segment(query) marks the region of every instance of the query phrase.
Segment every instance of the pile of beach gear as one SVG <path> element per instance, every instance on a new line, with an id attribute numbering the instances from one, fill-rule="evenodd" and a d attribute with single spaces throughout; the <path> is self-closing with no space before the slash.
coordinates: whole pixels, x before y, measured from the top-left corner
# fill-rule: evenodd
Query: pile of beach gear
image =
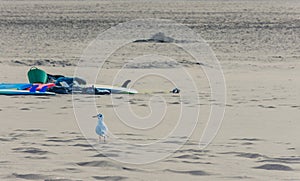
<path id="1" fill-rule="evenodd" d="M 54 75 L 46 73 L 45 71 L 36 67 L 31 67 L 27 74 L 29 83 L 0 83 L 0 95 L 45 95 L 68 94 L 89 94 L 98 95 L 119 94 L 134 94 L 138 92 L 134 89 L 126 88 L 130 80 L 125 81 L 122 87 L 118 87 L 107 85 L 88 85 L 84 79 L 77 77 L 69 77 L 62 75 Z"/>

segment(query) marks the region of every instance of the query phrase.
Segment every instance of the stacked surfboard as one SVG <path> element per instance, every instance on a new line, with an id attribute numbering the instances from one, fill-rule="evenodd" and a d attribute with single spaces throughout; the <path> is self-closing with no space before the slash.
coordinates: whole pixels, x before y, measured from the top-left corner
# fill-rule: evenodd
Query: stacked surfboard
<path id="1" fill-rule="evenodd" d="M 0 95 L 55 95 L 55 93 L 45 91 L 47 90 L 49 85 L 45 84 L 33 84 L 19 83 L 15 84 L 7 83 L 3 83 L 1 84 L 0 85 Z"/>
<path id="2" fill-rule="evenodd" d="M 86 83 L 83 79 L 84 84 L 79 84 L 78 79 L 80 78 L 72 77 L 66 77 L 58 75 L 58 76 L 48 74 L 44 71 L 33 66 L 28 72 L 28 78 L 30 83 L 0 83 L 0 95 L 46 95 L 65 94 L 72 94 L 70 93 L 79 94 L 95 94 L 99 95 L 112 94 L 135 94 L 138 92 L 133 89 L 127 88 L 128 83 L 129 85 L 130 80 L 125 81 L 121 87 L 112 86 L 106 85 L 86 85 Z M 50 81 L 56 83 L 48 83 L 48 75 L 55 80 Z M 73 81 L 77 82 L 77 84 L 73 84 Z"/>
<path id="3" fill-rule="evenodd" d="M 55 86 L 55 84 L 54 83 L 44 84 L 40 84 L 20 83 L 1 83 L 0 86 L 0 95 L 51 95 L 56 95 L 54 94 L 56 93 L 47 91 L 50 88 Z M 138 93 L 138 91 L 134 89 L 125 87 L 119 87 L 107 85 L 92 85 L 88 86 L 85 86 L 81 87 L 81 91 L 77 92 L 74 91 L 73 93 L 86 94 L 86 92 L 83 92 L 82 89 L 87 88 L 92 88 L 95 90 L 96 94 L 97 92 L 102 94 L 106 93 L 107 94 L 134 94 Z"/>

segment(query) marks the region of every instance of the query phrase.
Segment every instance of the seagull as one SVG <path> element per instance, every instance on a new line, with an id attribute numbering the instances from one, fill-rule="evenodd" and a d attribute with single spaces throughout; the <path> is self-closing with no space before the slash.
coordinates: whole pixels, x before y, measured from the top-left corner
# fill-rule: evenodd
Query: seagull
<path id="1" fill-rule="evenodd" d="M 103 137 L 105 143 L 106 141 L 107 133 L 108 129 L 103 120 L 104 116 L 102 114 L 98 114 L 98 115 L 92 117 L 97 117 L 98 119 L 98 123 L 95 129 L 95 130 L 97 134 L 98 136 L 99 134 L 99 142 L 101 142 L 101 137 Z"/>

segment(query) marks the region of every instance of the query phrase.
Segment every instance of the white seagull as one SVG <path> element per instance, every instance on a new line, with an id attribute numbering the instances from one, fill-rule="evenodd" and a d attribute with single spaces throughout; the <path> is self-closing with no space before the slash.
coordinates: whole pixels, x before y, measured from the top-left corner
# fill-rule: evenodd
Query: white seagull
<path id="1" fill-rule="evenodd" d="M 95 130 L 97 134 L 98 136 L 99 134 L 99 142 L 101 142 L 101 137 L 103 137 L 105 143 L 106 141 L 107 133 L 108 129 L 103 120 L 104 118 L 105 117 L 101 114 L 96 115 L 98 116 L 93 116 L 98 118 L 98 123 Z"/>

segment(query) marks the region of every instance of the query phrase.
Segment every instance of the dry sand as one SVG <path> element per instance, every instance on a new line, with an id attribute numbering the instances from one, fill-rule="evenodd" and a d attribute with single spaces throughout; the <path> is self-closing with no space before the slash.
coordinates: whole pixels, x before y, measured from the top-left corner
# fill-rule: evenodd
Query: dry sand
<path id="1" fill-rule="evenodd" d="M 193 134 L 184 146 L 166 158 L 150 164 L 138 165 L 122 163 L 115 161 L 122 153 L 122 145 L 119 150 L 112 149 L 107 157 L 91 147 L 81 133 L 74 115 L 72 95 L 58 95 L 53 97 L 1 96 L 0 111 L 1 118 L 0 137 L 1 146 L 0 155 L 0 180 L 179 180 L 300 180 L 300 145 L 299 141 L 300 97 L 299 31 L 300 3 L 295 1 L 192 1 L 54 1 L 1 1 L 0 10 L 0 63 L 1 69 L 0 82 L 27 82 L 26 72 L 33 64 L 51 73 L 62 74 L 72 76 L 82 52 L 97 35 L 106 29 L 119 23 L 138 18 L 165 18 L 175 20 L 191 28 L 202 36 L 208 42 L 221 63 L 226 81 L 227 95 L 226 111 L 222 126 L 213 142 L 204 151 L 198 148 L 199 139 L 208 119 L 210 107 L 215 101 L 210 99 L 210 90 L 208 82 L 202 70 L 203 65 L 192 64 L 186 56 L 168 44 L 153 43 L 135 44 L 119 51 L 111 59 L 117 62 L 125 55 L 132 57 L 138 56 L 140 52 L 165 48 L 163 52 L 178 58 L 192 75 L 199 78 L 197 84 L 201 108 L 199 122 Z M 135 143 L 149 143 L 162 137 L 169 132 L 178 116 L 180 101 L 178 96 L 167 93 L 173 86 L 156 77 L 144 79 L 133 86 L 142 93 L 132 96 L 126 100 L 127 95 L 101 96 L 96 97 L 96 108 L 104 114 L 107 125 L 113 133 L 126 142 Z M 113 107 L 122 107 L 123 104 L 112 105 L 111 99 L 122 100 L 129 102 L 135 112 L 141 117 L 149 114 L 148 100 L 151 94 L 165 98 L 168 109 L 164 122 L 152 130 L 143 131 L 129 128 L 120 123 L 113 111 Z M 101 74 L 96 83 L 109 83 L 117 70 L 116 64 L 109 62 Z M 169 68 L 159 62 L 135 70 L 141 72 L 148 72 L 162 68 L 176 79 L 175 67 Z M 101 146 L 108 149 L 113 148 L 114 141 L 109 141 Z M 82 96 L 82 100 L 92 100 L 93 96 Z M 186 103 L 193 108 L 200 105 Z"/>

